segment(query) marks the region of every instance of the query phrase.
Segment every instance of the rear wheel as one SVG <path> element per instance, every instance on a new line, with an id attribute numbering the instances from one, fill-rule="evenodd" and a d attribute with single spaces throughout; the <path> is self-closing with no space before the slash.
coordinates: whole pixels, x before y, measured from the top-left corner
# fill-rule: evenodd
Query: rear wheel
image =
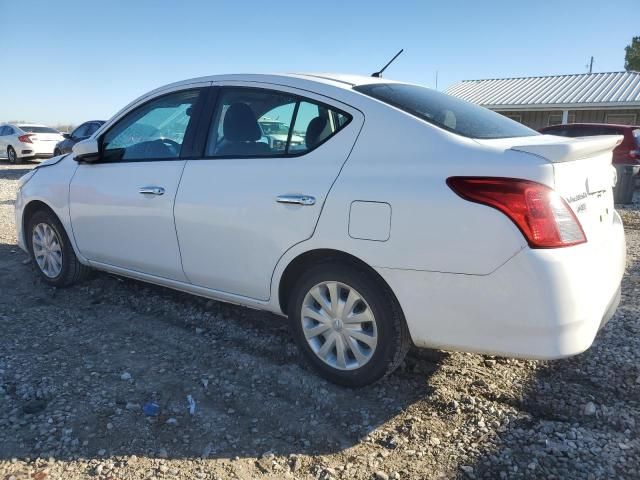
<path id="1" fill-rule="evenodd" d="M 28 222 L 26 233 L 29 251 L 36 269 L 44 281 L 50 285 L 58 287 L 67 287 L 85 278 L 90 270 L 78 261 L 64 229 L 55 214 L 47 210 L 39 210 L 32 215 Z"/>
<path id="2" fill-rule="evenodd" d="M 9 163 L 15 164 L 20 163 L 20 158 L 19 160 L 17 154 L 12 146 L 7 147 L 7 156 Z"/>
<path id="3" fill-rule="evenodd" d="M 334 383 L 352 387 L 359 387 L 372 383 L 395 370 L 404 358 L 411 344 L 405 321 L 395 298 L 384 283 L 369 272 L 355 266 L 333 263 L 326 263 L 310 268 L 297 282 L 289 304 L 290 325 L 297 344 L 306 359 L 321 376 Z"/>

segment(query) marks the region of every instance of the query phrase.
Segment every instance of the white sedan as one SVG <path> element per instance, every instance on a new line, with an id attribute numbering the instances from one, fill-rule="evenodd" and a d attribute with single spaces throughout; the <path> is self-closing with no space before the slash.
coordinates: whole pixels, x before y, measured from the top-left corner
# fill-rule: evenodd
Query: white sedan
<path id="1" fill-rule="evenodd" d="M 26 159 L 49 158 L 53 156 L 54 149 L 56 144 L 64 139 L 63 135 L 58 131 L 54 129 L 43 125 L 33 124 L 5 124 L 0 126 L 0 155 L 6 157 L 10 163 L 19 163 Z"/>
<path id="2" fill-rule="evenodd" d="M 21 179 L 16 204 L 17 239 L 46 283 L 63 288 L 76 282 L 94 268 L 196 294 L 288 316 L 294 338 L 310 364 L 328 380 L 350 386 L 366 385 L 396 369 L 411 345 L 528 358 L 555 359 L 584 352 L 617 308 L 625 262 L 623 223 L 613 207 L 611 153 L 621 136 L 570 139 L 543 135 L 498 114 L 422 87 L 371 77 L 296 74 L 214 76 L 175 83 L 148 93 L 119 112 L 89 139 L 75 145 L 72 154 L 51 159 Z M 259 125 L 260 118 L 275 118 L 303 140 L 305 145 L 270 147 Z"/>

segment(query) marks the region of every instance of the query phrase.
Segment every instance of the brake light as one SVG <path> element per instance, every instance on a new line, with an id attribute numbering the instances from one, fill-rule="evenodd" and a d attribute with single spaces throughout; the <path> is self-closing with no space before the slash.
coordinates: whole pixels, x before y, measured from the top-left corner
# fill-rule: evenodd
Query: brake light
<path id="1" fill-rule="evenodd" d="M 31 136 L 31 134 L 26 134 L 18 137 L 18 140 L 23 143 L 33 143 L 30 138 Z"/>
<path id="2" fill-rule="evenodd" d="M 585 234 L 576 216 L 563 198 L 550 187 L 531 181 L 512 178 L 490 177 L 449 177 L 447 181 L 448 186 L 461 197 L 469 201 L 485 205 L 499 210 L 512 220 L 522 233 L 532 248 L 554 248 L 570 246 L 586 242 Z"/>

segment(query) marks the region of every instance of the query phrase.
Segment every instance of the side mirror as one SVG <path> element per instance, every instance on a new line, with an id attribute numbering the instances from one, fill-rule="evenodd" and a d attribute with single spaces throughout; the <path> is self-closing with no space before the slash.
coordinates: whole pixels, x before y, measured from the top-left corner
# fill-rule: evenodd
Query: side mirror
<path id="1" fill-rule="evenodd" d="M 71 134 L 67 133 L 63 133 L 62 135 L 65 139 L 69 139 L 71 138 Z"/>
<path id="2" fill-rule="evenodd" d="M 77 143 L 72 147 L 72 153 L 73 151 L 75 161 L 85 163 L 94 163 L 99 162 L 101 158 L 98 140 L 90 138 Z"/>

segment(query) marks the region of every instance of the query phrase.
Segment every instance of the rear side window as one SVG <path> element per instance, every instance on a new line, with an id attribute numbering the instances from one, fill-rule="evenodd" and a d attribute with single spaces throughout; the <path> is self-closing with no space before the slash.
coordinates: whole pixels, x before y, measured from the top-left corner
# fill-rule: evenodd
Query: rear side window
<path id="1" fill-rule="evenodd" d="M 50 133 L 57 134 L 60 133 L 56 130 L 52 128 L 47 127 L 31 126 L 20 126 L 19 128 L 25 132 L 28 133 Z"/>
<path id="2" fill-rule="evenodd" d="M 354 87 L 355 90 L 393 106 L 446 130 L 468 137 L 482 139 L 503 138 L 540 135 L 536 131 L 502 115 L 481 107 L 433 90 L 418 86 L 403 84 L 372 84 Z"/>
<path id="3" fill-rule="evenodd" d="M 316 148 L 344 127 L 352 119 L 348 114 L 323 104 L 288 93 L 254 88 L 225 88 L 220 95 L 213 117 L 205 153 L 206 157 L 274 157 L 302 155 Z"/>

